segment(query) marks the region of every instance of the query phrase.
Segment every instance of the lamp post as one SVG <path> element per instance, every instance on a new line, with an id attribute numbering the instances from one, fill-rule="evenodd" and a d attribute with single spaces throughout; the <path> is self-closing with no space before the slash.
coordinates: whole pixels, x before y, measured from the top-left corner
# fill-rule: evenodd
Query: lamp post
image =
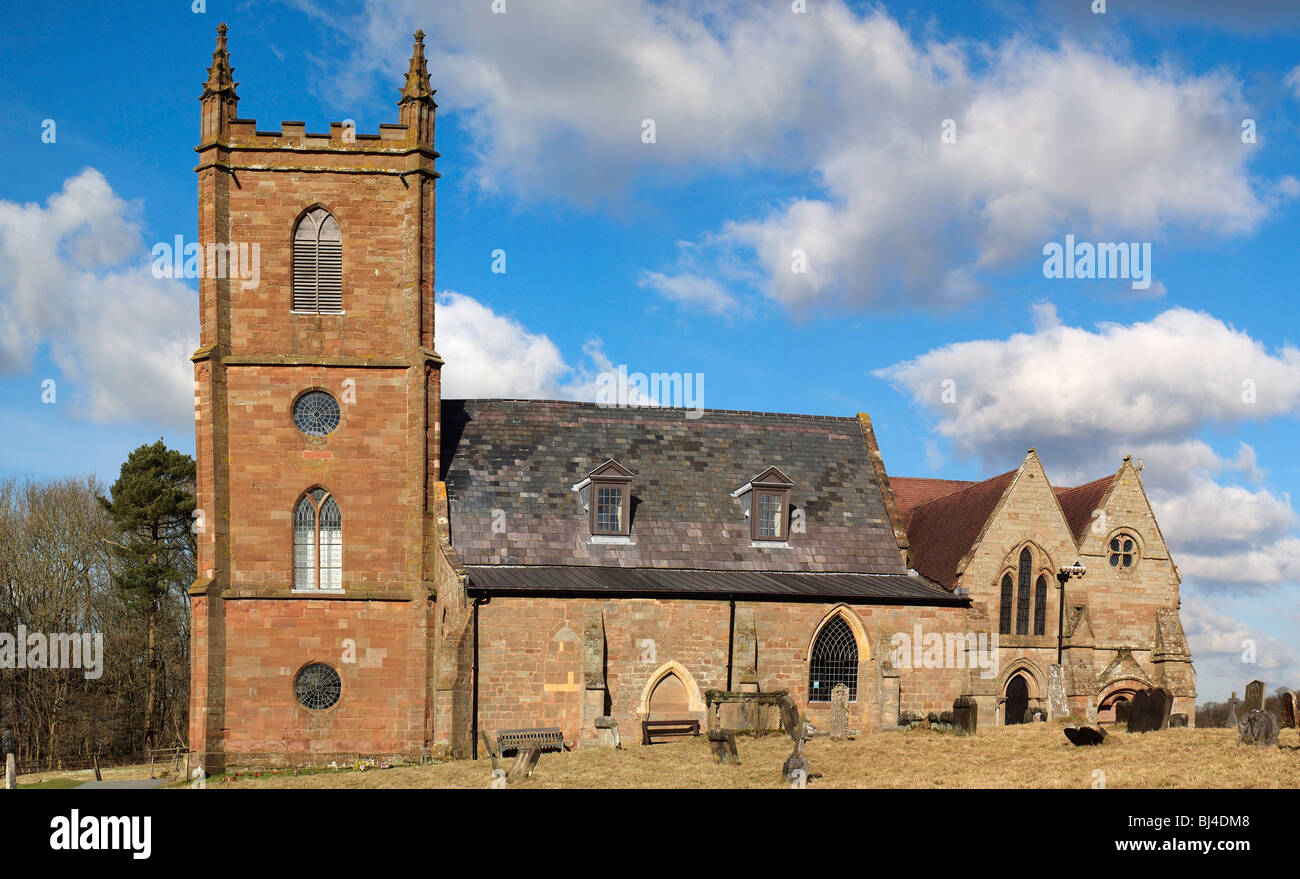
<path id="1" fill-rule="evenodd" d="M 1072 565 L 1068 566 L 1064 565 L 1060 566 L 1057 576 L 1060 592 L 1059 600 L 1057 665 L 1062 665 L 1064 626 L 1065 586 L 1071 577 L 1082 577 L 1086 572 L 1086 567 L 1077 561 Z"/>

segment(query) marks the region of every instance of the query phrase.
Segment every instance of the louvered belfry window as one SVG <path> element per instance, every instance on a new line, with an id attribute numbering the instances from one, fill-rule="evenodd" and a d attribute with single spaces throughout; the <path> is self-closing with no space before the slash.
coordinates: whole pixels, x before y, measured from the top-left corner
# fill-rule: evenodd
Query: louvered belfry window
<path id="1" fill-rule="evenodd" d="M 315 208 L 300 220 L 294 232 L 292 275 L 292 310 L 296 312 L 338 314 L 343 312 L 341 281 L 342 276 L 341 233 L 336 220 L 323 208 Z"/>

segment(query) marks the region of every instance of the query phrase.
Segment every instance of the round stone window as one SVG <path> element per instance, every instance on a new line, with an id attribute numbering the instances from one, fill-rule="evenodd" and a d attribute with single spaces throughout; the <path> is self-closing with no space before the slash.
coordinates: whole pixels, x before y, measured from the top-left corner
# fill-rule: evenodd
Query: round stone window
<path id="1" fill-rule="evenodd" d="M 296 698 L 302 706 L 311 710 L 325 710 L 336 704 L 341 695 L 341 680 L 337 671 L 330 666 L 322 663 L 314 663 L 306 666 L 298 673 L 294 686 Z"/>
<path id="2" fill-rule="evenodd" d="M 338 427 L 340 419 L 340 411 L 338 403 L 330 394 L 323 391 L 310 391 L 298 397 L 293 406 L 293 418 L 298 429 L 308 436 L 322 437 L 327 435 Z"/>
<path id="3" fill-rule="evenodd" d="M 1135 539 L 1132 535 L 1121 533 L 1112 537 L 1109 547 L 1109 562 L 1111 566 L 1122 571 L 1131 569 L 1135 565 L 1138 555 L 1138 547 Z"/>

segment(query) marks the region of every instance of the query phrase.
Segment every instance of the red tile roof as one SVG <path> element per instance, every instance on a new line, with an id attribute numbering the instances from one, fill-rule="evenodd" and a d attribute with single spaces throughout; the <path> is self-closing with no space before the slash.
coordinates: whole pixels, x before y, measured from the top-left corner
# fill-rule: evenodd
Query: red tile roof
<path id="1" fill-rule="evenodd" d="M 1019 468 L 980 482 L 967 483 L 965 487 L 917 505 L 911 509 L 907 528 L 913 567 L 923 575 L 951 590 L 956 585 L 958 564 L 971 549 L 1017 472 Z M 941 480 L 916 480 L 920 482 L 937 483 Z M 931 485 L 926 488 L 937 491 L 939 486 Z"/>
<path id="2" fill-rule="evenodd" d="M 1115 479 L 1113 474 L 1076 487 L 1054 487 L 1054 491 L 1076 542 L 1080 540 L 1092 519 L 1093 513 L 1100 505 Z"/>
<path id="3" fill-rule="evenodd" d="M 890 484 L 894 492 L 898 511 L 905 528 L 910 520 L 910 514 L 915 508 L 938 498 L 951 494 L 976 483 L 969 481 L 907 477 L 890 477 Z"/>

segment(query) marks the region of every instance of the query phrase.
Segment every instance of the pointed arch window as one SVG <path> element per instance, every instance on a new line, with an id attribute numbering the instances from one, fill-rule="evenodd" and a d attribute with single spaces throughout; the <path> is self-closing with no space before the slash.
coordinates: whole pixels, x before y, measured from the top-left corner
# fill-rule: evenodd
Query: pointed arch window
<path id="1" fill-rule="evenodd" d="M 303 495 L 294 509 L 294 590 L 313 589 L 342 590 L 341 572 L 342 568 L 341 512 L 335 499 L 323 489 L 315 488 Z"/>
<path id="2" fill-rule="evenodd" d="M 1025 635 L 1029 634 L 1030 604 L 1031 597 L 1030 590 L 1032 563 L 1032 555 L 1027 546 L 1019 555 L 1017 590 L 1016 635 Z"/>
<path id="3" fill-rule="evenodd" d="M 342 266 L 341 253 L 341 233 L 337 221 L 323 208 L 314 208 L 300 219 L 294 232 L 292 267 L 292 308 L 294 312 L 327 314 L 339 314 L 343 312 L 341 285 Z"/>
<path id="4" fill-rule="evenodd" d="M 848 688 L 850 701 L 855 701 L 858 673 L 858 649 L 856 639 L 851 628 L 838 612 L 819 632 L 813 647 L 810 664 L 809 702 L 830 702 L 833 687 L 842 682 Z"/>
<path id="5" fill-rule="evenodd" d="M 1034 635 L 1045 635 L 1047 595 L 1047 578 L 1041 574 L 1036 581 L 1035 590 L 1034 623 Z"/>
<path id="6" fill-rule="evenodd" d="M 999 628 L 999 633 L 1006 635 L 1011 634 L 1013 591 L 1012 576 L 1008 573 L 1003 576 L 1001 583 L 1001 594 Z"/>

